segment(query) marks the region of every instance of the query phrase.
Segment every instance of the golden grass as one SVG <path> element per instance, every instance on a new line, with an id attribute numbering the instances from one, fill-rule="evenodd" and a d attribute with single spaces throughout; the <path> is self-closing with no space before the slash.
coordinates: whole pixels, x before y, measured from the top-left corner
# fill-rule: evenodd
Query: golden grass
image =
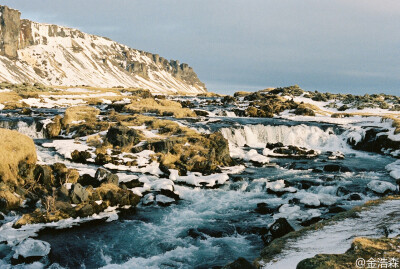
<path id="1" fill-rule="evenodd" d="M 211 92 L 206 92 L 204 93 L 200 93 L 196 95 L 199 97 L 222 97 L 226 95 L 224 95 Z"/>
<path id="2" fill-rule="evenodd" d="M 37 159 L 36 150 L 33 140 L 27 136 L 21 134 L 16 131 L 9 130 L 0 128 L 0 177 L 4 182 L 8 182 L 12 183 L 16 185 L 18 182 L 18 173 L 19 169 L 18 166 L 21 162 L 25 162 L 29 164 L 35 164 Z"/>
<path id="3" fill-rule="evenodd" d="M 75 121 L 81 121 L 92 122 L 96 120 L 96 116 L 100 114 L 100 110 L 96 108 L 88 106 L 84 106 L 83 105 L 79 106 L 76 106 L 68 108 L 65 112 L 64 118 L 62 120 L 62 124 L 65 126 Z"/>
<path id="4" fill-rule="evenodd" d="M 13 193 L 12 193 L 8 190 L 3 190 L 1 191 L 0 192 L 0 198 L 5 199 L 3 200 L 7 201 L 7 208 L 10 209 L 14 209 L 18 208 L 21 204 L 22 201 L 21 198 L 20 198 Z"/>
<path id="5" fill-rule="evenodd" d="M 393 121 L 392 127 L 396 128 L 395 129 L 394 133 L 397 134 L 399 134 L 400 132 L 400 113 L 397 115 L 387 115 L 383 118 L 386 119 L 394 120 Z"/>
<path id="6" fill-rule="evenodd" d="M 187 108 L 182 108 L 181 104 L 177 102 L 168 100 L 157 100 L 150 98 L 143 99 L 139 99 L 135 100 L 133 98 L 131 104 L 124 107 L 129 111 L 135 113 L 155 113 L 159 115 L 166 116 L 173 116 L 177 118 L 192 117 L 196 117 L 196 114 L 191 110 Z"/>

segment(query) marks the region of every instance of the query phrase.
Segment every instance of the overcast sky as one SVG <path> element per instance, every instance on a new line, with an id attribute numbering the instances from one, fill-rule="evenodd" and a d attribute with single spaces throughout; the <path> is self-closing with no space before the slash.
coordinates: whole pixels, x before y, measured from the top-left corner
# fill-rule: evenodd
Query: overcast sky
<path id="1" fill-rule="evenodd" d="M 242 0 L 153 0 L 140 1 L 130 0 L 39 0 L 5 0 L 0 3 L 20 10 L 23 18 L 73 27 L 89 33 L 105 36 L 134 48 L 160 54 L 167 59 L 177 59 L 192 66 L 202 81 L 206 83 L 208 90 L 227 93 L 239 90 L 256 90 L 268 87 L 299 84 L 303 89 L 335 92 L 372 93 L 377 92 L 396 93 L 400 96 L 400 0 Z"/>

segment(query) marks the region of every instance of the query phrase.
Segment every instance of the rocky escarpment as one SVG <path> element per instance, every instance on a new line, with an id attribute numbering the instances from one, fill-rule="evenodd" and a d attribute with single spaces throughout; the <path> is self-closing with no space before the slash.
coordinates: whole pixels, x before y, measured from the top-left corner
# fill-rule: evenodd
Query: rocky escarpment
<path id="1" fill-rule="evenodd" d="M 5 6 L 0 6 L 0 38 L 0 55 L 9 57 L 10 58 L 17 58 L 17 54 L 19 38 L 19 35 L 21 27 L 20 16 L 20 12 L 16 10 L 9 8 Z"/>
<path id="2" fill-rule="evenodd" d="M 0 218 L 2 218 L 12 210 L 23 213 L 22 217 L 13 224 L 17 228 L 27 224 L 53 222 L 68 218 L 87 217 L 104 211 L 109 207 L 127 207 L 136 206 L 141 199 L 131 191 L 120 188 L 118 177 L 104 169 L 99 168 L 95 176 L 88 181 L 88 175 L 80 175 L 77 170 L 68 168 L 62 163 L 56 163 L 49 165 L 41 165 L 36 163 L 36 149 L 32 139 L 15 131 L 0 129 Z"/>
<path id="3" fill-rule="evenodd" d="M 33 22 L 25 19 L 21 20 L 19 11 L 11 9 L 5 6 L 0 6 L 0 56 L 0 79 L 14 83 L 25 82 L 38 82 L 48 85 L 89 85 L 97 87 L 114 87 L 119 86 L 145 88 L 154 92 L 171 93 L 199 93 L 206 92 L 205 86 L 199 79 L 191 67 L 184 63 L 174 60 L 168 60 L 156 54 L 133 49 L 103 37 L 87 34 L 75 29 L 53 25 Z"/>

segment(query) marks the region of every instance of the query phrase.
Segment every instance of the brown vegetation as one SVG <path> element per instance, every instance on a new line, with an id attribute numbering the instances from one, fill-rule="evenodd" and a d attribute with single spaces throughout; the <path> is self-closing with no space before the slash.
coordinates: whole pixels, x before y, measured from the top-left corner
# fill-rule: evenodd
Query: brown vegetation
<path id="1" fill-rule="evenodd" d="M 12 183 L 17 185 L 19 179 L 21 179 L 21 175 L 19 174 L 20 166 L 24 164 L 27 165 L 35 165 L 37 157 L 36 154 L 36 149 L 33 140 L 27 136 L 21 134 L 15 131 L 4 129 L 0 129 L 0 175 L 1 181 L 6 182 Z"/>

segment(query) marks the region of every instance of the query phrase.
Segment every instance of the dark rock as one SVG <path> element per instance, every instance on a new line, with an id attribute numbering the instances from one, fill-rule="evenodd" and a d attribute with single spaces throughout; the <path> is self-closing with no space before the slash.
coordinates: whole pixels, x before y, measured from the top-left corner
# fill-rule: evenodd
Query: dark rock
<path id="1" fill-rule="evenodd" d="M 139 136 L 138 132 L 134 129 L 129 128 L 125 126 L 114 126 L 109 129 L 106 136 L 106 141 L 115 147 L 125 148 L 127 147 L 131 147 L 139 143 Z"/>
<path id="2" fill-rule="evenodd" d="M 195 239 L 198 238 L 202 239 L 200 240 L 205 240 L 206 238 L 206 236 L 202 233 L 200 232 L 196 229 L 191 228 L 191 229 L 188 230 L 188 236 L 189 236 Z"/>
<path id="3" fill-rule="evenodd" d="M 343 196 L 348 194 L 352 192 L 351 191 L 347 189 L 347 188 L 343 186 L 339 186 L 336 192 L 336 195 L 339 196 Z"/>
<path id="4" fill-rule="evenodd" d="M 261 235 L 261 238 L 265 245 L 267 246 L 275 239 L 271 234 L 265 233 Z"/>
<path id="5" fill-rule="evenodd" d="M 304 189 L 308 189 L 313 186 L 318 186 L 321 184 L 319 183 L 314 181 L 308 180 L 303 180 L 299 183 L 301 184 L 301 188 Z"/>
<path id="6" fill-rule="evenodd" d="M 174 148 L 176 146 L 177 142 L 176 140 L 168 139 L 169 140 L 164 140 L 153 142 L 148 144 L 150 149 L 156 152 L 157 153 L 165 153 L 163 154 L 170 153 L 175 153 Z"/>
<path id="7" fill-rule="evenodd" d="M 271 234 L 273 237 L 274 238 L 278 238 L 283 236 L 290 232 L 294 231 L 293 227 L 291 226 L 285 218 L 280 218 L 274 222 L 270 227 L 269 229 Z"/>
<path id="8" fill-rule="evenodd" d="M 94 210 L 92 205 L 90 204 L 85 204 L 82 206 L 78 206 L 76 209 L 77 215 L 80 217 L 85 217 L 90 216 L 94 214 Z"/>
<path id="9" fill-rule="evenodd" d="M 61 211 L 67 214 L 71 217 L 76 217 L 75 210 L 75 209 L 71 204 L 68 198 L 68 201 L 56 201 L 55 203 L 55 207 L 56 209 Z"/>
<path id="10" fill-rule="evenodd" d="M 53 172 L 50 166 L 46 165 L 36 165 L 34 172 L 34 179 L 45 187 L 45 188 L 50 189 L 54 186 L 54 179 Z"/>
<path id="11" fill-rule="evenodd" d="M 65 164 L 61 163 L 54 163 L 51 167 L 53 171 L 53 173 L 56 179 L 59 180 L 66 177 L 67 173 L 68 173 L 68 169 Z"/>
<path id="12" fill-rule="evenodd" d="M 209 112 L 202 110 L 193 110 L 196 114 L 198 116 L 207 117 L 209 116 Z"/>
<path id="13" fill-rule="evenodd" d="M 198 232 L 211 237 L 216 238 L 220 238 L 231 235 L 235 233 L 235 228 L 231 226 L 225 225 L 224 226 L 220 226 L 216 227 L 212 226 L 213 227 L 201 227 L 197 228 L 197 230 Z"/>
<path id="14" fill-rule="evenodd" d="M 357 193 L 352 193 L 351 195 L 350 193 L 349 200 L 356 201 L 362 200 L 362 197 Z"/>
<path id="15" fill-rule="evenodd" d="M 324 171 L 321 169 L 317 168 L 313 168 L 312 171 L 314 173 L 321 173 Z"/>
<path id="16" fill-rule="evenodd" d="M 120 185 L 123 185 L 130 189 L 133 188 L 139 187 L 143 187 L 144 183 L 139 181 L 138 179 L 132 179 L 134 180 L 124 182 Z"/>
<path id="17" fill-rule="evenodd" d="M 328 212 L 331 213 L 335 213 L 333 214 L 344 212 L 347 210 L 343 208 L 338 206 L 332 206 L 334 207 L 330 207 Z"/>
<path id="18" fill-rule="evenodd" d="M 59 201 L 65 202 L 69 202 L 70 200 L 69 193 L 68 189 L 64 186 L 62 186 L 57 190 L 56 194 L 58 202 Z"/>
<path id="19" fill-rule="evenodd" d="M 329 172 L 351 172 L 351 170 L 347 167 L 334 164 L 328 164 L 330 165 L 325 165 L 324 167 L 324 171 Z"/>
<path id="20" fill-rule="evenodd" d="M 304 106 L 304 105 L 301 104 L 295 109 L 294 114 L 296 115 L 313 116 L 315 116 L 315 112 L 311 109 Z"/>
<path id="21" fill-rule="evenodd" d="M 81 151 L 75 150 L 71 153 L 71 157 L 72 161 L 80 163 L 87 163 L 87 159 L 91 158 L 91 156 L 90 152 L 85 151 Z"/>
<path id="22" fill-rule="evenodd" d="M 387 149 L 400 149 L 400 141 L 396 141 L 389 139 L 386 133 L 388 131 L 387 129 L 371 128 L 366 131 L 361 141 L 356 142 L 349 139 L 348 143 L 353 146 L 354 149 L 359 150 L 367 151 L 371 152 L 382 153 Z"/>
<path id="23" fill-rule="evenodd" d="M 255 209 L 255 213 L 256 212 L 263 215 L 268 214 L 272 214 L 274 211 L 274 209 L 270 207 L 269 207 L 267 203 L 262 202 L 257 204 L 257 208 Z"/>
<path id="24" fill-rule="evenodd" d="M 89 195 L 87 191 L 78 183 L 73 185 L 70 196 L 71 198 L 72 203 L 77 204 L 87 201 L 89 199 Z"/>
<path id="25" fill-rule="evenodd" d="M 324 171 L 329 172 L 339 172 L 340 170 L 340 166 L 338 165 L 331 164 L 329 165 L 325 165 L 324 167 Z"/>
<path id="26" fill-rule="evenodd" d="M 103 165 L 107 163 L 110 163 L 112 160 L 111 156 L 110 156 L 106 154 L 98 153 L 95 159 L 95 163 L 99 165 Z"/>
<path id="27" fill-rule="evenodd" d="M 180 199 L 179 195 L 174 192 L 170 190 L 161 190 L 160 193 L 161 194 L 176 200 L 180 200 Z"/>
<path id="28" fill-rule="evenodd" d="M 309 226 L 316 223 L 320 221 L 322 219 L 319 217 L 314 217 L 310 219 L 305 221 L 301 222 L 301 226 L 305 226 L 303 227 Z"/>
<path id="29" fill-rule="evenodd" d="M 238 259 L 231 263 L 223 267 L 223 269 L 254 269 L 257 268 L 253 266 L 250 262 L 245 259 L 241 257 L 238 258 Z"/>
<path id="30" fill-rule="evenodd" d="M 169 177 L 171 173 L 168 168 L 167 166 L 166 166 L 162 163 L 159 164 L 159 169 L 162 171 L 164 176 L 168 178 Z"/>
<path id="31" fill-rule="evenodd" d="M 284 144 L 280 142 L 276 143 L 267 143 L 266 148 L 270 149 L 271 150 L 275 148 L 285 147 L 284 146 Z"/>
<path id="32" fill-rule="evenodd" d="M 101 185 L 100 181 L 96 179 L 90 175 L 89 174 L 85 174 L 79 177 L 78 183 L 82 185 L 83 186 L 88 186 L 90 185 L 94 187 L 95 188 L 99 187 Z"/>
<path id="33" fill-rule="evenodd" d="M 113 184 L 118 185 L 119 181 L 119 179 L 117 175 L 112 173 L 107 170 L 102 168 L 98 168 L 95 175 L 95 179 L 99 181 L 101 183 L 109 183 Z"/>
<path id="34" fill-rule="evenodd" d="M 234 182 L 239 182 L 244 180 L 243 177 L 239 176 L 231 176 L 231 180 Z"/>
<path id="35" fill-rule="evenodd" d="M 227 95 L 223 97 L 221 101 L 222 103 L 226 104 L 235 103 L 236 101 L 235 97 L 228 95 Z"/>

